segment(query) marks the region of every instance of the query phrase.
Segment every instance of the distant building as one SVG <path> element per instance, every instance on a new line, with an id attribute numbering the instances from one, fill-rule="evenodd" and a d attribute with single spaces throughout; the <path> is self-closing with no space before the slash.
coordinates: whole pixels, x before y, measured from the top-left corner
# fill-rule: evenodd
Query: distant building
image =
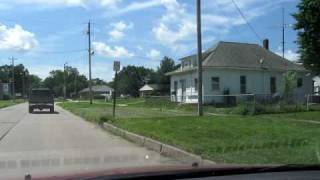
<path id="1" fill-rule="evenodd" d="M 92 91 L 94 99 L 95 98 L 100 98 L 111 99 L 114 89 L 106 85 L 100 85 L 98 86 L 92 86 Z M 80 96 L 80 98 L 88 98 L 89 96 L 89 88 L 86 88 L 84 89 L 79 92 Z"/>
<path id="2" fill-rule="evenodd" d="M 305 94 L 309 94 L 313 93 L 313 82 L 311 73 L 302 66 L 283 58 L 269 50 L 268 40 L 264 40 L 264 47 L 254 44 L 234 42 L 219 42 L 214 46 L 202 53 L 203 61 L 202 60 L 203 71 L 203 103 L 223 103 L 224 99 L 221 95 L 228 94 L 267 94 L 271 95 L 283 93 L 283 74 L 289 71 L 297 73 L 297 85 L 293 92 L 302 100 L 305 100 Z M 171 78 L 170 92 L 172 101 L 188 103 L 198 103 L 198 94 L 197 55 L 191 55 L 181 59 L 181 67 L 171 72 L 167 73 Z"/>
<path id="3" fill-rule="evenodd" d="M 320 95 L 320 76 L 317 76 L 313 78 L 314 82 L 314 92 L 316 95 Z"/>
<path id="4" fill-rule="evenodd" d="M 11 88 L 9 87 L 11 87 L 9 83 L 1 83 L 0 81 L 0 99 L 7 99 L 9 98 L 11 94 L 10 95 Z"/>
<path id="5" fill-rule="evenodd" d="M 142 97 L 144 97 L 154 95 L 162 95 L 164 94 L 163 90 L 169 87 L 168 85 L 152 84 L 145 84 L 144 86 L 139 89 L 140 95 Z"/>

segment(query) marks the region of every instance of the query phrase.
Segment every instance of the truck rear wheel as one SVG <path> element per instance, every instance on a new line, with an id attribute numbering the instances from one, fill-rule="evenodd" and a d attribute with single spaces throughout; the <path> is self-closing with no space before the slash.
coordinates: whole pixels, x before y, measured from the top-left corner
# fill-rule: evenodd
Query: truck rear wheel
<path id="1" fill-rule="evenodd" d="M 29 113 L 33 113 L 33 108 L 31 107 L 29 107 Z"/>

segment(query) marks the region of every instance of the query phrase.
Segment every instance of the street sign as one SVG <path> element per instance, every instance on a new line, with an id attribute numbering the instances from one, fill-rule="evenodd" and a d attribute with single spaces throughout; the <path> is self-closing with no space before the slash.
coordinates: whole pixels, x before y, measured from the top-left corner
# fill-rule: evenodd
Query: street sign
<path id="1" fill-rule="evenodd" d="M 119 71 L 120 69 L 120 61 L 114 61 L 113 71 L 114 70 L 115 71 Z"/>
<path id="2" fill-rule="evenodd" d="M 115 117 L 116 102 L 117 90 L 117 73 L 120 69 L 120 61 L 114 61 L 114 65 L 113 69 L 115 72 L 114 82 L 114 86 L 113 101 L 113 117 Z"/>

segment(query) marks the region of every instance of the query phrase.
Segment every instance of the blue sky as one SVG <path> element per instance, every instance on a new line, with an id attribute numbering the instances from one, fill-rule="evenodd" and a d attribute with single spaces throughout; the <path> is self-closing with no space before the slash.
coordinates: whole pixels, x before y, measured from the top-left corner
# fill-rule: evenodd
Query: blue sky
<path id="1" fill-rule="evenodd" d="M 93 78 L 98 77 L 110 81 L 113 76 L 112 65 L 114 60 L 120 60 L 122 65 L 132 64 L 152 68 L 156 68 L 163 56 L 173 57 L 175 61 L 184 56 L 196 52 L 196 41 L 195 0 L 54 0 L 0 0 L 0 65 L 9 63 L 8 57 L 13 56 L 17 58 L 16 63 L 22 63 L 33 73 L 44 79 L 52 69 L 62 69 L 65 62 L 74 67 L 78 68 L 81 73 L 88 75 L 87 38 L 86 31 L 88 19 L 92 20 L 92 46 L 95 52 L 92 61 Z M 234 0 L 259 35 L 260 39 L 249 29 L 244 20 L 239 14 L 231 0 L 202 0 L 202 12 L 203 48 L 207 49 L 219 41 L 234 41 L 261 44 L 261 39 L 270 38 L 270 48 L 273 52 L 280 53 L 282 37 L 280 26 L 282 21 L 280 8 L 285 7 L 285 22 L 292 25 L 295 21 L 290 15 L 296 11 L 297 0 Z M 298 58 L 296 41 L 298 33 L 287 27 L 286 32 L 286 57 L 292 61 Z"/>

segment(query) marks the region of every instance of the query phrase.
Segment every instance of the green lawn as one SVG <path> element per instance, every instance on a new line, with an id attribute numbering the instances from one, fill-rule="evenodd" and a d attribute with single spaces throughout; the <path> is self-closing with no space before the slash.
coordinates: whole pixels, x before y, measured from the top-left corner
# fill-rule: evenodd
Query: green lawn
<path id="1" fill-rule="evenodd" d="M 308 112 L 287 113 L 275 114 L 265 115 L 261 115 L 261 117 L 274 118 L 280 119 L 295 120 L 313 121 L 319 121 L 320 123 L 320 111 L 310 111 Z"/>
<path id="2" fill-rule="evenodd" d="M 0 109 L 6 107 L 10 106 L 24 102 L 24 100 L 20 99 L 16 99 L 15 102 L 13 102 L 10 100 L 0 100 Z"/>
<path id="3" fill-rule="evenodd" d="M 131 100 L 129 103 L 122 103 L 118 102 L 116 109 L 116 118 L 131 118 L 150 117 L 148 118 L 156 117 L 160 117 L 183 116 L 192 116 L 197 113 L 194 111 L 188 111 L 179 107 L 176 108 L 170 107 L 159 106 L 159 102 L 157 105 L 146 102 L 140 100 L 134 101 Z M 95 121 L 100 119 L 100 117 L 112 117 L 112 103 L 108 102 L 96 101 L 91 105 L 87 102 L 66 102 L 58 104 L 66 109 L 71 111 L 76 114 L 86 118 L 86 119 Z"/>
<path id="4" fill-rule="evenodd" d="M 320 129 L 320 124 L 296 120 L 308 120 L 319 121 L 320 112 L 309 112 L 287 113 L 267 115 L 245 116 L 238 115 L 226 116 L 219 115 L 200 117 L 196 117 L 194 112 L 187 109 L 192 107 L 183 107 L 168 108 L 163 110 L 155 105 L 143 103 L 118 107 L 116 120 L 111 118 L 112 106 L 108 104 L 100 103 L 90 105 L 87 103 L 75 103 L 68 102 L 59 104 L 59 105 L 74 113 L 83 117 L 89 120 L 98 121 L 102 117 L 117 126 L 135 133 L 150 137 L 200 155 L 219 163 L 271 164 L 286 163 L 319 163 L 320 159 L 319 151 Z"/>

